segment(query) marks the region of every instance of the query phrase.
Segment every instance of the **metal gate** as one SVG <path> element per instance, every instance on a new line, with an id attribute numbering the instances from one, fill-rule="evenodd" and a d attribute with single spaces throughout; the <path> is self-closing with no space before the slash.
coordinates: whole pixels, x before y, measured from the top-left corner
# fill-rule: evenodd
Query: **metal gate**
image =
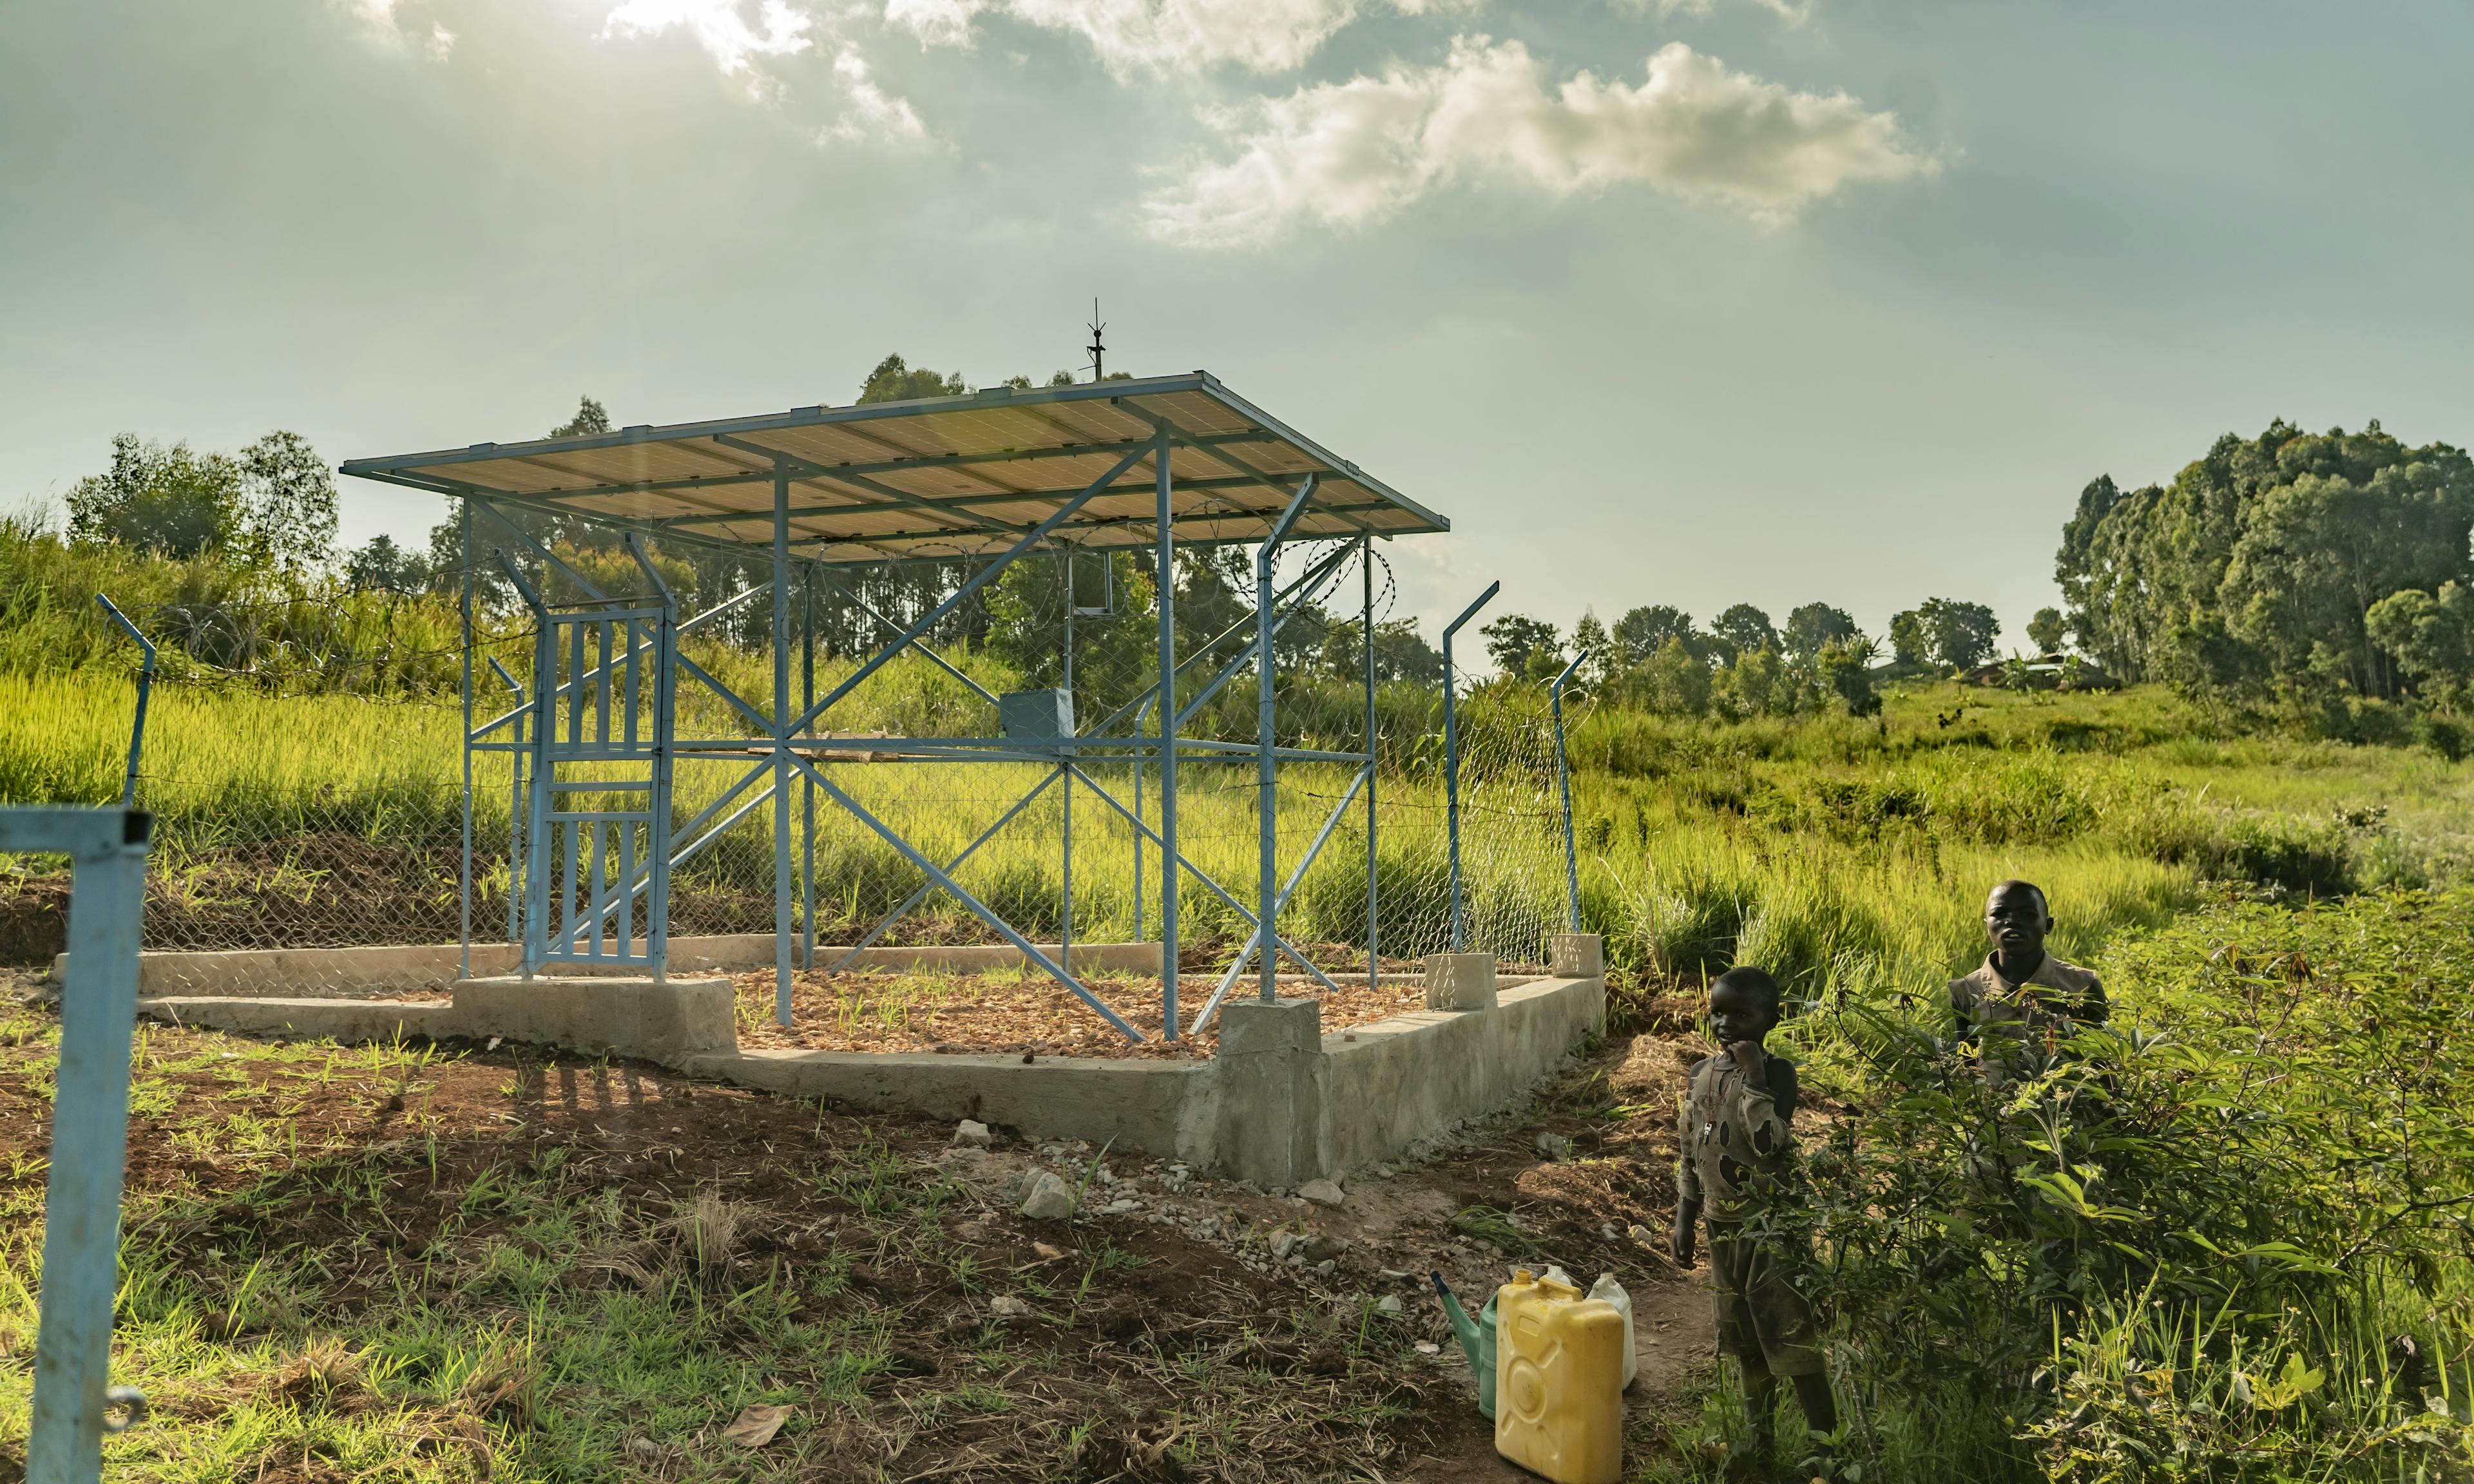
<path id="1" fill-rule="evenodd" d="M 0 852 L 45 852 L 69 856 L 74 881 L 45 1209 L 34 1392 L 26 1458 L 28 1484 L 94 1484 L 101 1476 L 101 1438 L 142 1418 L 145 1400 L 135 1390 L 109 1385 L 133 1020 L 149 816 L 123 808 L 0 807 Z"/>
<path id="2" fill-rule="evenodd" d="M 666 970 L 671 796 L 675 604 L 604 601 L 560 610 L 539 604 L 529 779 L 523 848 L 530 857 L 521 924 L 525 974 L 550 963 L 638 965 L 659 976 Z"/>

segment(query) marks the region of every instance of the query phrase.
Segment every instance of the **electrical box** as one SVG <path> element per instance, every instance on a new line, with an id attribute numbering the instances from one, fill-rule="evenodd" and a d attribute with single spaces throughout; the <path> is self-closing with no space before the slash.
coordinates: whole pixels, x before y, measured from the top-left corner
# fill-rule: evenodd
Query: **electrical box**
<path id="1" fill-rule="evenodd" d="M 1075 736 L 1075 724 L 1071 692 L 1062 687 L 1004 694 L 999 699 L 999 716 L 1002 733 L 1007 738 L 1046 739 Z"/>

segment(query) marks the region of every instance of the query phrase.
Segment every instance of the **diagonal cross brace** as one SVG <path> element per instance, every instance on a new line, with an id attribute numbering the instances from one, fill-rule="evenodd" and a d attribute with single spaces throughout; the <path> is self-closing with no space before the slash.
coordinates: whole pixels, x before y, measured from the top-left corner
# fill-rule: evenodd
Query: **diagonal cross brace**
<path id="1" fill-rule="evenodd" d="M 1040 781 L 958 854 L 945 869 L 949 874 L 959 869 L 976 851 L 1043 793 L 1060 775 L 1057 771 L 1045 773 Z M 901 919 L 919 905 L 937 884 L 932 879 L 918 888 L 828 970 L 833 973 L 841 971 Z"/>
<path id="2" fill-rule="evenodd" d="M 1258 925 L 1254 912 L 1244 905 L 1180 851 L 1176 857 L 1179 868 L 1189 874 L 1250 926 Z M 1076 765 L 1071 771 L 1152 843 L 1165 850 L 1165 846 L 1156 830 L 1134 815 L 1103 785 Z M 1286 939 L 1274 937 L 1278 949 L 1305 971 L 1336 994 L 1342 993 L 1334 982 Z"/>
<path id="3" fill-rule="evenodd" d="M 851 814 L 887 843 L 1045 971 L 1077 995 L 1130 1041 L 1144 1044 L 1146 1038 L 994 911 L 959 884 L 805 758 L 792 754 L 790 762 Z"/>
<path id="4" fill-rule="evenodd" d="M 1104 474 L 1064 503 L 1000 556 L 959 586 L 955 591 L 886 647 L 862 664 L 802 713 L 787 730 L 793 732 L 805 730 L 816 718 L 906 648 L 930 632 L 963 602 L 1025 552 L 1048 537 L 1091 499 L 1103 492 L 1128 469 L 1155 451 L 1149 444 L 1125 454 Z"/>
<path id="5" fill-rule="evenodd" d="M 1253 625 L 1254 617 L 1249 613 L 1201 644 L 1176 667 L 1179 676 L 1208 657 L 1217 647 L 1233 634 Z M 1156 705 L 1158 698 L 1155 684 L 1137 700 L 1125 703 L 1087 731 L 1090 738 L 1102 738 L 1136 709 Z M 1285 600 L 1307 592 L 1310 584 L 1318 589 L 1334 565 L 1348 553 L 1345 548 L 1303 575 L 1282 595 Z M 1232 676 L 1252 650 L 1250 644 L 1204 688 L 1206 696 Z"/>
<path id="6" fill-rule="evenodd" d="M 823 568 L 827 584 L 861 611 L 899 635 L 903 632 L 899 625 L 867 603 L 835 576 L 830 568 Z M 991 705 L 999 705 L 999 698 L 975 680 L 957 667 L 924 642 L 917 642 L 914 646 L 931 660 Z"/>

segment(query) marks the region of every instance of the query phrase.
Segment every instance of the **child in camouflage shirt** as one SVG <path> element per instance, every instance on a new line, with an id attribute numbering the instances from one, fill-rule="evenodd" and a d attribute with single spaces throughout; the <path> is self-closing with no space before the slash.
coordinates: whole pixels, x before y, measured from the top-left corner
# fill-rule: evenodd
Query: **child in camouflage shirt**
<path id="1" fill-rule="evenodd" d="M 1719 1352 L 1736 1359 L 1746 1394 L 1752 1446 L 1737 1463 L 1754 1471 L 1768 1468 L 1779 1376 L 1790 1379 L 1811 1431 L 1825 1435 L 1837 1430 L 1835 1409 L 1806 1302 L 1789 1279 L 1802 1255 L 1782 1251 L 1779 1237 L 1747 1224 L 1789 1183 L 1795 1158 L 1790 1126 L 1798 1095 L 1794 1063 L 1765 1053 L 1761 1041 L 1780 1021 L 1781 991 L 1768 972 L 1739 967 L 1720 976 L 1710 988 L 1708 1022 L 1722 1051 L 1695 1065 L 1679 1116 L 1678 1201 L 1672 1238 L 1674 1258 L 1685 1269 L 1693 1266 L 1696 1228 L 1707 1213 Z"/>

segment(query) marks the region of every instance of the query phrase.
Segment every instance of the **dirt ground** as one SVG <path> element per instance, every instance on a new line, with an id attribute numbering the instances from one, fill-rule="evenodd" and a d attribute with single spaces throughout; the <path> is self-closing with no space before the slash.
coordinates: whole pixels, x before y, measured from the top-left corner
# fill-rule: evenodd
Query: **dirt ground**
<path id="1" fill-rule="evenodd" d="M 1672 1201 L 1672 1103 L 1694 1046 L 1648 1034 L 1594 1045 L 1523 1113 L 1418 1164 L 1359 1173 L 1337 1209 L 1200 1177 L 1176 1165 L 998 1130 L 993 1149 L 956 1148 L 949 1125 L 869 1116 L 689 1081 L 648 1066 L 479 1048 L 278 1046 L 157 1025 L 141 1028 L 132 1097 L 128 1300 L 117 1365 L 155 1399 L 156 1419 L 113 1445 L 114 1477 L 193 1477 L 222 1448 L 246 1478 L 1006 1479 L 1519 1479 L 1499 1457 L 1425 1274 L 1439 1270 L 1472 1310 L 1515 1264 L 1615 1273 L 1635 1298 L 1640 1379 L 1629 1398 L 1628 1450 L 1639 1477 L 1679 1476 L 1672 1429 L 1695 1414 L 1712 1368 L 1708 1293 L 1660 1254 Z M 0 1242 L 27 1240 L 38 1220 L 55 1020 L 21 1007 L 0 1027 Z M 1055 1170 L 1082 1192 L 1071 1221 L 1031 1222 L 1015 1212 L 1033 1169 Z M 33 1316 L 0 1304 L 0 1403 L 25 1374 Z M 725 1432 L 760 1400 L 788 1408 L 778 1437 L 751 1449 Z"/>
<path id="2" fill-rule="evenodd" d="M 774 1020 L 776 987 L 772 970 L 734 975 L 741 1046 L 833 1051 L 947 1053 L 1007 1053 L 1105 1058 L 1206 1059 L 1216 1052 L 1219 1030 L 1216 1016 L 1200 1036 L 1161 1039 L 1161 980 L 1155 976 L 1086 976 L 1086 987 L 1148 1039 L 1131 1043 L 1053 979 L 1041 972 L 942 974 L 917 971 L 801 971 L 792 980 L 793 1025 L 785 1029 Z M 1422 976 L 1405 971 L 1371 988 L 1363 979 L 1337 979 L 1338 994 L 1305 975 L 1281 975 L 1276 982 L 1280 995 L 1320 999 L 1323 1031 L 1343 1031 L 1423 1007 Z M 1217 975 L 1180 977 L 1180 1019 L 1188 1028 L 1217 985 Z M 1231 988 L 1231 995 L 1254 994 L 1259 981 L 1249 979 Z"/>

